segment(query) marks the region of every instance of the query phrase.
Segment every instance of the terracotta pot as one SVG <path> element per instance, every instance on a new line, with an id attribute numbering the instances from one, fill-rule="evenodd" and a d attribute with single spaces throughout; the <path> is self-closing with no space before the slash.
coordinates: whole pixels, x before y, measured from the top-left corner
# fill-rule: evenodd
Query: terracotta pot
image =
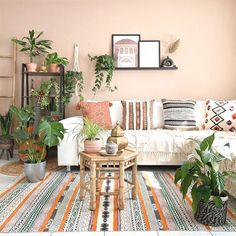
<path id="1" fill-rule="evenodd" d="M 35 63 L 27 63 L 26 66 L 28 72 L 36 72 L 37 66 L 37 64 Z"/>
<path id="2" fill-rule="evenodd" d="M 59 71 L 59 67 L 58 64 L 49 64 L 49 71 L 52 72 L 58 72 Z"/>
<path id="3" fill-rule="evenodd" d="M 84 142 L 84 152 L 89 153 L 96 153 L 100 151 L 101 149 L 102 144 L 100 139 L 90 140 L 86 139 Z"/>

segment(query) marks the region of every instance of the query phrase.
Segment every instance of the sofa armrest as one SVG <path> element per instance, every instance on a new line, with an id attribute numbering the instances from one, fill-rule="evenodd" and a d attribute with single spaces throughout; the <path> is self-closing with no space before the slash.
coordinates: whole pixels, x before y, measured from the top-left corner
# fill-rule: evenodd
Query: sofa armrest
<path id="1" fill-rule="evenodd" d="M 60 141 L 60 143 L 57 148 L 58 152 L 58 166 L 77 166 L 79 161 L 78 152 L 79 154 L 78 145 L 78 134 L 83 126 L 83 117 L 79 116 L 75 116 L 77 117 L 71 117 L 60 121 L 63 125 L 66 130 L 63 140 Z"/>

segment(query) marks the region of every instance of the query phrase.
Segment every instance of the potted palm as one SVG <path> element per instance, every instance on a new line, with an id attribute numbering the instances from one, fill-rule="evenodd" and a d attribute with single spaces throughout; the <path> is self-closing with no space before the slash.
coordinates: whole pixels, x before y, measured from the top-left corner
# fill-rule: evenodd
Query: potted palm
<path id="1" fill-rule="evenodd" d="M 100 151 L 102 145 L 99 135 L 101 133 L 102 129 L 98 124 L 93 122 L 87 118 L 84 118 L 84 123 L 83 127 L 80 132 L 79 135 L 84 141 L 84 151 L 87 153 L 96 153 Z"/>
<path id="2" fill-rule="evenodd" d="M 88 55 L 90 61 L 95 61 L 95 77 L 96 77 L 94 86 L 93 86 L 92 90 L 94 93 L 95 94 L 101 87 L 104 80 L 105 84 L 105 85 L 108 90 L 108 91 L 113 92 L 117 89 L 117 86 L 112 87 L 111 82 L 112 84 L 113 74 L 113 73 L 115 69 L 115 60 L 112 56 L 105 54 L 106 55 L 94 56 Z"/>
<path id="3" fill-rule="evenodd" d="M 2 150 L 7 150 L 7 152 L 9 152 L 10 156 L 13 157 L 13 148 L 14 144 L 12 134 L 11 136 L 11 132 L 12 118 L 12 114 L 10 110 L 4 115 L 0 114 L 0 126 L 1 130 L 0 141 L 0 149 L 2 149 L 1 155 L 2 155 L 4 151 Z M 6 154 L 8 155 L 8 153 Z"/>
<path id="4" fill-rule="evenodd" d="M 49 66 L 49 71 L 52 72 L 58 72 L 59 68 L 58 66 L 61 65 L 65 66 L 69 64 L 69 62 L 67 58 L 65 57 L 60 57 L 57 52 L 52 52 L 54 53 L 49 53 L 45 59 L 45 64 Z"/>
<path id="5" fill-rule="evenodd" d="M 58 145 L 59 141 L 63 139 L 65 130 L 61 122 L 51 120 L 49 117 L 40 118 L 36 116 L 37 112 L 33 113 L 27 112 L 26 108 L 17 108 L 16 106 L 12 106 L 11 109 L 12 113 L 16 116 L 18 121 L 18 125 L 13 133 L 13 137 L 18 144 L 24 144 L 26 148 L 20 152 L 27 157 L 24 163 L 24 168 L 27 179 L 31 182 L 35 182 L 39 181 L 43 179 L 45 175 L 46 161 L 45 162 L 46 152 L 46 147 L 52 147 Z M 29 131 L 27 123 L 31 123 L 33 128 Z"/>
<path id="6" fill-rule="evenodd" d="M 225 179 L 227 175 L 235 178 L 235 173 L 228 171 L 220 171 L 219 166 L 221 162 L 230 157 L 229 149 L 229 145 L 228 143 L 221 147 L 212 146 L 215 139 L 215 132 L 200 142 L 199 141 L 195 141 L 196 146 L 195 153 L 190 156 L 190 160 L 185 163 L 179 168 L 177 170 L 175 174 L 175 183 L 180 182 L 180 190 L 184 199 L 188 192 L 191 191 L 192 201 L 192 207 L 195 219 L 201 223 L 213 226 L 219 226 L 225 224 L 227 215 L 227 207 L 228 195 L 225 189 Z"/>
<path id="7" fill-rule="evenodd" d="M 42 36 L 43 32 L 36 33 L 34 30 L 29 30 L 29 36 L 25 37 L 22 38 L 22 40 L 16 39 L 12 39 L 12 41 L 20 45 L 21 47 L 20 51 L 25 53 L 29 55 L 30 61 L 30 63 L 26 64 L 28 73 L 29 72 L 35 72 L 37 67 L 37 63 L 33 63 L 33 58 L 39 55 L 43 55 L 47 53 L 48 53 L 48 49 L 51 49 L 52 40 L 46 40 L 38 39 Z"/>

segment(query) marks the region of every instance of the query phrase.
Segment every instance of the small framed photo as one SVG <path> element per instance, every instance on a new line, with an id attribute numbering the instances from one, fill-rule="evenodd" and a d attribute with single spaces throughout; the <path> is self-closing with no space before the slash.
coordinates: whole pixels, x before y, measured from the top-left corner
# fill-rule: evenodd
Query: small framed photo
<path id="1" fill-rule="evenodd" d="M 160 40 L 142 40 L 140 41 L 139 42 L 139 67 L 142 68 L 159 68 L 160 66 Z"/>
<path id="2" fill-rule="evenodd" d="M 112 56 L 115 58 L 116 68 L 138 68 L 138 61 L 139 55 L 138 46 L 140 38 L 140 34 L 112 34 Z"/>

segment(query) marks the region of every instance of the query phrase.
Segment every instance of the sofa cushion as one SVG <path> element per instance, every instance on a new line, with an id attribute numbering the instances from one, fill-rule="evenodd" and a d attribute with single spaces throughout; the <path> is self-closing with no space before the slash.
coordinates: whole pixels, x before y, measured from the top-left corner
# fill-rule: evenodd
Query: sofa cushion
<path id="1" fill-rule="evenodd" d="M 125 101 L 121 101 L 123 108 L 123 121 L 122 123 L 123 129 L 136 130 L 146 130 L 153 129 L 153 106 L 154 100 L 148 101 L 141 101 L 129 100 Z"/>
<path id="2" fill-rule="evenodd" d="M 98 124 L 103 128 L 106 129 L 110 129 L 112 128 L 112 124 L 110 115 L 109 108 L 112 104 L 113 103 L 107 102 L 88 102 L 82 101 L 77 104 L 76 109 L 81 110 L 82 112 L 83 117 L 85 117 L 94 122 Z"/>
<path id="3" fill-rule="evenodd" d="M 236 101 L 221 101 L 207 100 L 206 103 L 206 114 L 205 125 L 205 129 L 208 129 L 220 131 L 236 131 Z"/>
<path id="4" fill-rule="evenodd" d="M 168 129 L 190 130 L 194 130 L 198 128 L 196 126 L 195 107 L 196 101 L 190 100 L 174 100 L 162 99 L 164 118 L 164 127 Z"/>

